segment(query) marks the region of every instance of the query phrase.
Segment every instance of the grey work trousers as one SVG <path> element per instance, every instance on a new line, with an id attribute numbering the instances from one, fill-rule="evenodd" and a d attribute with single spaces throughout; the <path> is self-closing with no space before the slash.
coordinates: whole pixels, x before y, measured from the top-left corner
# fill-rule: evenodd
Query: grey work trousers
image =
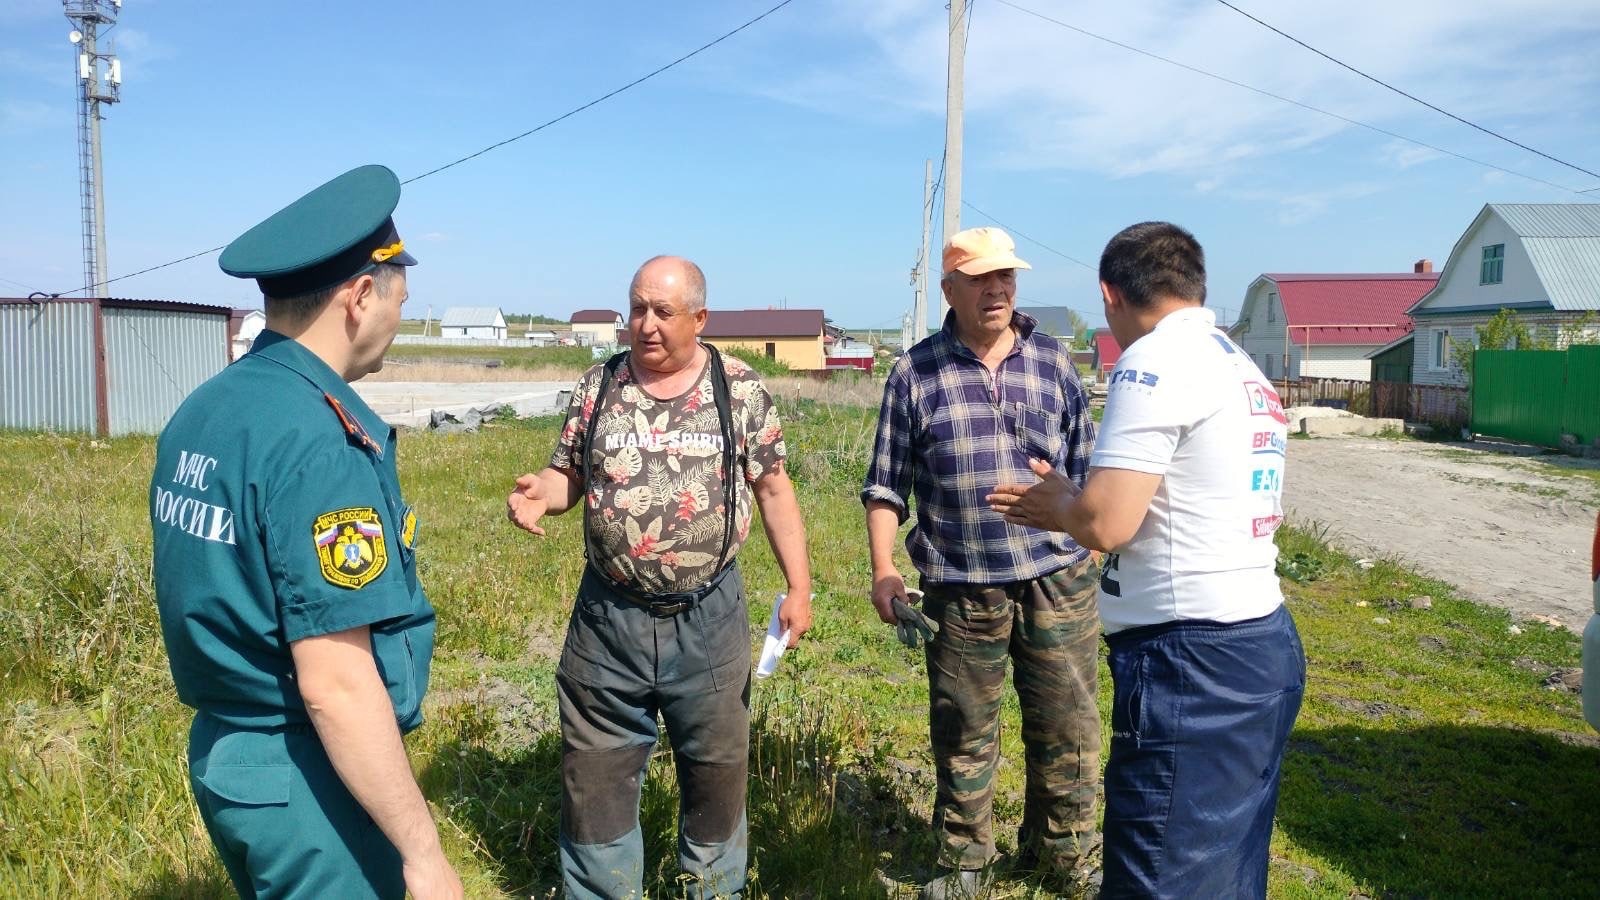
<path id="1" fill-rule="evenodd" d="M 680 865 L 688 878 L 687 895 L 696 898 L 739 898 L 745 888 L 748 845 L 745 808 L 749 739 L 750 629 L 741 577 L 735 566 L 708 596 L 676 616 L 658 616 L 632 599 L 619 595 L 590 570 L 582 581 L 556 675 L 562 740 L 563 793 L 559 851 L 566 896 L 581 899 L 643 897 L 643 835 L 638 821 L 641 786 L 658 733 L 658 714 L 666 727 L 681 790 L 678 845 Z"/>

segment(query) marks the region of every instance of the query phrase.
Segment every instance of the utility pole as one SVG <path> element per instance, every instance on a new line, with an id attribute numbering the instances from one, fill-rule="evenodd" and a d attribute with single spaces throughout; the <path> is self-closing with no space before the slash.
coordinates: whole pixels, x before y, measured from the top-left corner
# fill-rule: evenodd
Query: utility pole
<path id="1" fill-rule="evenodd" d="M 97 296 L 107 276 L 108 266 L 104 227 L 104 207 L 100 131 L 103 105 L 120 102 L 121 63 L 113 52 L 101 53 L 96 46 L 99 26 L 115 26 L 122 0 L 62 0 L 65 14 L 74 25 L 68 40 L 78 47 L 77 62 L 79 81 L 78 111 L 79 123 L 78 135 L 83 255 L 86 296 Z"/>
<path id="2" fill-rule="evenodd" d="M 929 257 L 929 243 L 931 223 L 932 181 L 931 159 L 925 159 L 925 172 L 922 211 L 922 230 L 920 251 L 917 265 L 913 272 L 913 282 L 915 289 L 915 299 L 913 309 L 913 343 L 921 341 L 927 334 L 927 280 Z"/>
<path id="3" fill-rule="evenodd" d="M 960 228 L 962 157 L 964 64 L 967 19 L 970 11 L 968 0 L 949 0 L 949 42 L 947 72 L 946 146 L 943 181 L 943 232 L 941 243 L 948 241 Z M 940 317 L 942 321 L 946 306 L 941 293 Z"/>

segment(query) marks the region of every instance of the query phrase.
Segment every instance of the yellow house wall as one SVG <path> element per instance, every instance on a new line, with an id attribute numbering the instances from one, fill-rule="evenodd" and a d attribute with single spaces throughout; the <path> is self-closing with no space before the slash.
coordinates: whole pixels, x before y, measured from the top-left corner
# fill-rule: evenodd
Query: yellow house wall
<path id="1" fill-rule="evenodd" d="M 616 342 L 616 336 L 619 329 L 611 324 L 599 323 L 583 323 L 579 324 L 572 324 L 571 329 L 574 333 L 587 333 L 594 336 L 594 343 L 611 344 Z"/>
<path id="2" fill-rule="evenodd" d="M 767 342 L 775 345 L 775 359 L 796 370 L 813 370 L 825 368 L 824 345 L 821 333 L 814 337 L 760 337 L 738 338 L 705 338 L 706 342 L 722 350 L 742 347 L 765 355 Z"/>

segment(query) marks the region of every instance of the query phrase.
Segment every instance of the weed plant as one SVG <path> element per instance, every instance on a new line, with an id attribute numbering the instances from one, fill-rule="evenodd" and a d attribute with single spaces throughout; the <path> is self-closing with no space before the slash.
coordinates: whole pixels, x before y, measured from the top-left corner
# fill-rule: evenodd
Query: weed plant
<path id="1" fill-rule="evenodd" d="M 1550 672 L 1577 664 L 1578 640 L 1569 632 L 1526 624 L 1515 634 L 1505 611 L 1474 605 L 1389 559 L 1366 568 L 1331 547 L 1316 528 L 1282 528 L 1278 540 L 1286 555 L 1319 577 L 1284 585 L 1306 646 L 1310 673 L 1305 704 L 1290 743 L 1272 853 L 1272 897 L 1581 897 L 1599 886 L 1600 744 L 1582 723 L 1576 697 L 1543 687 Z M 191 801 L 183 759 L 189 713 L 174 698 L 149 585 L 150 550 L 146 508 L 153 441 L 0 432 L 0 480 L 8 487 L 0 527 L 0 893 L 7 897 L 216 897 L 230 892 Z M 549 418 L 492 425 L 473 435 L 408 434 L 401 444 L 401 479 L 420 516 L 420 574 L 439 613 L 439 646 L 424 724 L 407 742 L 450 854 L 475 898 L 555 895 L 560 753 L 552 677 L 582 564 L 578 516 L 553 518 L 542 541 L 507 524 L 502 503 L 514 477 L 546 463 L 560 423 Z M 928 825 L 933 786 L 923 657 L 900 646 L 866 603 L 869 575 L 859 491 L 871 449 L 875 409 L 780 397 L 793 471 L 809 536 L 817 597 L 815 629 L 772 678 L 754 684 L 750 795 L 752 898 L 912 897 L 912 886 L 931 876 L 935 848 Z M 675 857 L 677 793 L 664 743 L 653 756 L 642 802 L 649 897 L 680 896 Z M 1004 701 L 995 810 L 1001 852 L 1010 855 L 1023 804 L 1018 708 L 1013 694 Z M 781 575 L 757 528 L 742 556 L 753 634 L 765 625 Z M 995 897 L 1051 897 L 1037 882 L 1012 876 L 1003 863 Z M 1103 722 L 1111 688 L 1103 668 L 1100 688 Z"/>

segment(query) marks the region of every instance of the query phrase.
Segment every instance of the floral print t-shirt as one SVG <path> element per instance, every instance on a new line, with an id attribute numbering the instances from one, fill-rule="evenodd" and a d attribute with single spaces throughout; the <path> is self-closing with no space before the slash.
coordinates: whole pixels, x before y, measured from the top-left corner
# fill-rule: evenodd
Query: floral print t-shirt
<path id="1" fill-rule="evenodd" d="M 742 546 L 751 526 L 753 494 L 750 485 L 787 457 L 778 414 L 759 376 L 741 360 L 722 354 L 730 393 L 732 427 L 742 479 L 736 479 L 735 529 L 726 560 L 718 560 L 729 503 L 724 496 L 723 441 L 708 359 L 696 385 L 678 398 L 654 399 L 635 381 L 630 364 L 619 366 L 599 410 L 596 396 L 604 365 L 591 367 L 575 386 L 564 427 L 549 464 L 554 468 L 581 473 L 579 458 L 590 422 L 596 426 L 591 462 L 593 483 L 584 486 L 591 540 L 598 557 L 591 562 L 612 578 L 646 594 L 690 591 L 705 585 Z"/>

